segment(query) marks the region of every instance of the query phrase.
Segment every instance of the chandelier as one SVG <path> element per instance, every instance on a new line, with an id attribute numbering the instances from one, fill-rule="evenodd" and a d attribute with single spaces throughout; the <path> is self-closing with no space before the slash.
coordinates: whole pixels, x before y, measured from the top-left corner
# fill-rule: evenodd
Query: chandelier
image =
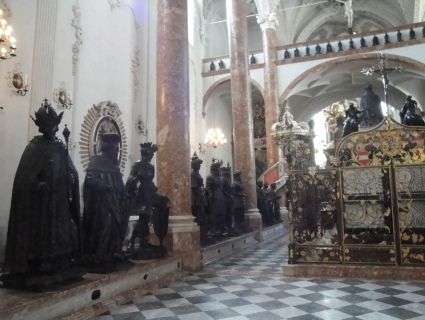
<path id="1" fill-rule="evenodd" d="M 227 143 L 227 139 L 224 138 L 224 135 L 221 129 L 215 127 L 215 124 L 214 127 L 209 129 L 206 134 L 205 140 L 204 142 L 206 146 L 211 146 L 214 148 L 218 147 L 216 146 L 221 146 Z"/>
<path id="2" fill-rule="evenodd" d="M 4 14 L 2 10 L 0 8 L 0 61 L 6 60 L 16 56 L 15 52 L 16 48 L 15 42 L 16 42 L 15 38 L 11 36 L 12 31 L 13 29 L 12 28 L 7 22 L 4 18 Z"/>

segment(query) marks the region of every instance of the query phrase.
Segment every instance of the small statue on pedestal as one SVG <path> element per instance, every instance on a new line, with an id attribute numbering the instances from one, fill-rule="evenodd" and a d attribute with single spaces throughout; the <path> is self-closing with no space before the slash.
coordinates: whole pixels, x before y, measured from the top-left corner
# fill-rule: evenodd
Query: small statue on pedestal
<path id="1" fill-rule="evenodd" d="M 141 159 L 134 163 L 131 169 L 130 174 L 125 186 L 127 194 L 129 198 L 129 210 L 131 215 L 138 215 L 139 217 L 131 237 L 127 252 L 134 260 L 146 260 L 164 258 L 167 254 L 167 250 L 162 244 L 168 228 L 168 218 L 169 212 L 168 205 L 169 201 L 167 197 L 157 194 L 158 189 L 153 181 L 155 174 L 155 167 L 151 163 L 154 154 L 158 149 L 157 145 L 150 142 L 140 144 Z M 152 219 L 155 233 L 158 237 L 160 241 L 160 245 L 154 245 L 149 243 L 150 232 L 149 231 L 149 223 Z M 138 237 L 140 241 L 139 245 L 136 249 L 135 241 Z"/>
<path id="2" fill-rule="evenodd" d="M 224 69 L 225 67 L 225 65 L 223 61 L 221 59 L 218 64 L 219 68 L 220 69 Z"/>
<path id="3" fill-rule="evenodd" d="M 385 44 L 391 43 L 389 39 L 389 35 L 386 33 L 385 32 L 384 41 L 385 39 Z"/>
<path id="4" fill-rule="evenodd" d="M 84 250 L 83 263 L 88 271 L 94 273 L 108 273 L 126 269 L 131 266 L 130 262 L 126 260 L 122 251 L 122 247 L 128 223 L 128 216 L 124 186 L 118 160 L 118 156 L 119 144 L 121 140 L 120 135 L 116 133 L 105 133 L 101 135 L 101 143 L 100 152 L 91 158 L 88 166 L 83 189 L 84 208 L 82 225 Z"/>
<path id="5" fill-rule="evenodd" d="M 338 51 L 343 51 L 343 46 L 341 41 L 339 41 L 338 44 Z"/>
<path id="6" fill-rule="evenodd" d="M 316 55 L 317 54 L 321 54 L 321 48 L 320 44 L 317 44 L 315 48 Z"/>
<path id="7" fill-rule="evenodd" d="M 354 42 L 352 39 L 350 39 L 349 44 L 349 49 L 355 49 Z"/>
<path id="8" fill-rule="evenodd" d="M 360 43 L 362 48 L 367 47 L 365 39 L 362 37 L 361 38 Z"/>
<path id="9" fill-rule="evenodd" d="M 379 45 L 379 40 L 377 36 L 375 35 L 374 34 L 373 41 L 372 45 L 374 46 Z"/>
<path id="10" fill-rule="evenodd" d="M 328 41 L 327 47 L 327 51 L 325 52 L 329 53 L 333 52 L 332 46 Z"/>
<path id="11" fill-rule="evenodd" d="M 227 233 L 225 232 L 226 216 L 226 208 L 225 199 L 222 190 L 222 183 L 220 177 L 220 168 L 222 163 L 213 157 L 212 163 L 210 167 L 210 173 L 206 179 L 206 185 L 207 197 L 209 212 L 212 218 L 213 222 L 213 231 L 211 232 L 217 240 L 222 240 L 227 237 Z"/>
<path id="12" fill-rule="evenodd" d="M 306 56 L 310 56 L 310 49 L 308 45 L 306 48 Z"/>
<path id="13" fill-rule="evenodd" d="M 58 115 L 46 99 L 42 105 L 35 114 L 35 119 L 31 117 L 42 134 L 33 138 L 27 146 L 22 156 L 17 169 L 13 186 L 8 229 L 3 274 L 0 278 L 5 288 L 28 289 L 38 291 L 43 291 L 63 283 L 69 283 L 73 281 L 79 281 L 85 272 L 76 266 L 76 259 L 81 258 L 79 187 L 78 174 L 68 153 L 67 148 L 56 136 L 63 112 Z"/>
<path id="14" fill-rule="evenodd" d="M 290 54 L 288 50 L 286 49 L 285 48 L 284 55 L 284 59 L 286 59 L 290 58 Z"/>
<path id="15" fill-rule="evenodd" d="M 200 229 L 200 237 L 201 245 L 210 245 L 215 243 L 214 239 L 209 235 L 208 230 L 207 220 L 205 214 L 206 200 L 205 196 L 205 192 L 203 183 L 203 179 L 199 172 L 201 165 L 203 162 L 197 155 L 195 151 L 191 159 L 191 165 L 192 169 L 191 176 L 192 210 L 192 214 L 195 218 L 195 222 L 199 225 Z"/>
<path id="16" fill-rule="evenodd" d="M 300 57 L 300 53 L 298 48 L 297 47 L 294 51 L 294 57 Z"/>
<path id="17" fill-rule="evenodd" d="M 216 66 L 215 66 L 214 62 L 211 62 L 210 67 L 210 71 L 215 71 L 216 70 Z"/>
<path id="18" fill-rule="evenodd" d="M 417 106 L 417 102 L 411 98 L 413 97 L 409 95 L 408 97 L 407 95 L 406 101 L 400 113 L 400 118 L 402 119 L 402 123 L 406 125 L 413 126 L 425 126 L 425 124 L 424 120 L 422 116 L 416 113 Z"/>
<path id="19" fill-rule="evenodd" d="M 256 59 L 254 55 L 252 53 L 250 60 L 250 64 L 256 64 Z"/>
<path id="20" fill-rule="evenodd" d="M 414 30 L 412 29 L 414 28 L 410 28 L 410 30 L 409 34 L 410 40 L 412 40 L 416 39 L 416 34 Z"/>
<path id="21" fill-rule="evenodd" d="M 399 42 L 403 41 L 402 38 L 402 34 L 399 29 L 397 32 L 397 42 Z"/>

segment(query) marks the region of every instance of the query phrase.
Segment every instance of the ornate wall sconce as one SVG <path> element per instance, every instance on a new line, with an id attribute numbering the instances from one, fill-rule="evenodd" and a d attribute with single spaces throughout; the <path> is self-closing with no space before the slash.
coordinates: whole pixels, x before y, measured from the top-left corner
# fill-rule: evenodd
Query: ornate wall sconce
<path id="1" fill-rule="evenodd" d="M 206 153 L 206 149 L 204 148 L 203 150 L 201 143 L 199 143 L 198 148 L 199 153 L 201 154 L 205 154 Z"/>
<path id="2" fill-rule="evenodd" d="M 16 42 L 15 38 L 11 36 L 13 30 L 11 26 L 9 25 L 5 19 L 9 12 L 5 4 L 4 3 L 4 8 L 0 10 L 0 62 L 7 59 L 10 59 L 16 56 L 15 51 L 17 47 L 15 43 Z"/>
<path id="3" fill-rule="evenodd" d="M 144 136 L 147 136 L 148 132 L 148 129 L 147 129 L 145 124 L 140 115 L 139 117 L 135 123 L 136 129 L 138 133 Z"/>
<path id="4" fill-rule="evenodd" d="M 7 82 L 8 86 L 12 89 L 12 92 L 16 95 L 21 96 L 25 96 L 28 91 L 28 84 L 27 75 L 24 76 L 23 72 L 21 70 L 21 64 L 17 63 L 12 71 L 9 71 L 6 77 Z"/>
<path id="5" fill-rule="evenodd" d="M 60 108 L 66 109 L 70 109 L 73 105 L 71 99 L 70 100 L 71 93 L 68 94 L 66 88 L 65 89 L 66 85 L 65 82 L 61 82 L 60 86 L 58 89 L 54 89 L 53 98 Z"/>

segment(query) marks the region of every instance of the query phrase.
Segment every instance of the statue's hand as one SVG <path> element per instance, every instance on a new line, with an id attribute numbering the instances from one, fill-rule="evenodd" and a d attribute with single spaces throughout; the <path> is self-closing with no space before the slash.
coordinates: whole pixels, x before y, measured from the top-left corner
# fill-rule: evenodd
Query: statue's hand
<path id="1" fill-rule="evenodd" d="M 49 191 L 49 188 L 46 182 L 42 181 L 43 182 L 39 182 L 35 188 L 36 191 L 40 191 L 45 192 Z"/>

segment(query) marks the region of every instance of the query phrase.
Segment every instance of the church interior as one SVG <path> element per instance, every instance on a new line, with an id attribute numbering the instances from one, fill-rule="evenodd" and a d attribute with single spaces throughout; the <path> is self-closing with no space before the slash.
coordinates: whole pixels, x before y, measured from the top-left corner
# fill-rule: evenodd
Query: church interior
<path id="1" fill-rule="evenodd" d="M 0 319 L 162 319 L 199 320 L 288 319 L 306 320 L 325 319 L 425 319 L 425 296 L 425 0 L 91 0 L 0 0 L 0 191 Z"/>

